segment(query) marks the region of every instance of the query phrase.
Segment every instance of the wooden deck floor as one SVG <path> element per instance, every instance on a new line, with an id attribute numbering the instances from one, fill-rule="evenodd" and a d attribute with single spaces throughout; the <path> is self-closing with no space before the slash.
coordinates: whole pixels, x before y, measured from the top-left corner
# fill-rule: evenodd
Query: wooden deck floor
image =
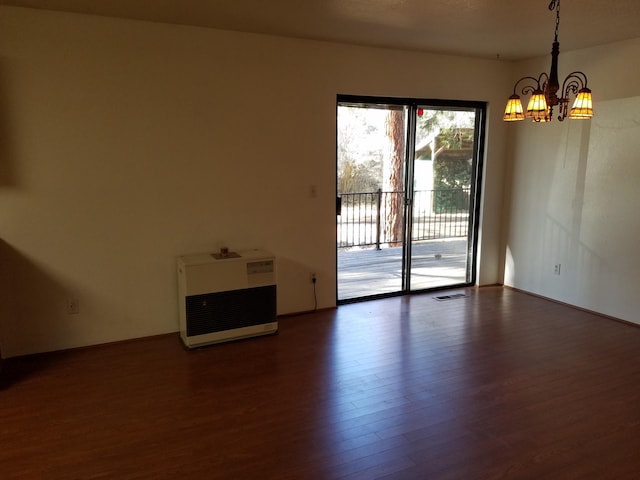
<path id="1" fill-rule="evenodd" d="M 402 247 L 389 247 L 378 250 L 374 248 L 360 249 L 338 249 L 338 301 L 400 291 L 402 287 Z M 417 290 L 464 284 L 466 279 L 467 243 L 466 239 L 455 239 L 423 241 L 414 243 L 412 251 L 412 265 L 411 290 Z"/>

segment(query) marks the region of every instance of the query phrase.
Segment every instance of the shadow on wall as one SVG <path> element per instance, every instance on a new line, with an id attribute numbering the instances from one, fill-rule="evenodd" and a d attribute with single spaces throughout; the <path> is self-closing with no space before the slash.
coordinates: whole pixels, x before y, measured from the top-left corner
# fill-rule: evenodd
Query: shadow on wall
<path id="1" fill-rule="evenodd" d="M 4 241 L 0 240 L 0 348 L 5 358 L 50 350 L 49 345 L 56 345 L 55 337 L 74 335 L 70 328 L 72 324 L 67 317 L 75 317 L 67 314 L 66 300 L 68 289 L 58 280 L 35 262 Z"/>
<path id="2" fill-rule="evenodd" d="M 12 136 L 10 130 L 8 93 L 5 69 L 3 65 L 7 62 L 5 58 L 0 58 L 0 186 L 12 186 L 16 185 L 16 179 L 15 166 L 13 162 Z"/>
<path id="3" fill-rule="evenodd" d="M 570 204 L 562 205 L 567 201 L 559 196 L 555 198 L 555 203 L 551 200 L 547 206 L 547 213 L 544 227 L 543 248 L 544 252 L 543 257 L 553 263 L 553 271 L 556 276 L 564 275 L 562 268 L 562 261 L 572 270 L 573 274 L 572 280 L 564 293 L 574 296 L 579 294 L 581 290 L 586 288 L 590 290 L 598 283 L 594 280 L 601 277 L 604 266 L 603 260 L 594 249 L 590 248 L 583 240 L 582 226 L 585 213 L 585 200 L 589 159 L 589 152 L 592 124 L 591 120 L 579 124 L 577 130 L 579 134 L 575 153 L 565 161 L 575 163 L 575 179 L 572 185 L 559 185 L 556 190 L 562 190 L 566 188 L 573 192 Z M 566 225 L 559 221 L 553 214 L 560 209 L 566 210 Z M 551 272 L 552 265 L 546 265 L 547 273 Z M 548 195 L 549 199 L 554 199 L 554 191 Z M 590 280 L 593 284 L 584 284 Z"/>

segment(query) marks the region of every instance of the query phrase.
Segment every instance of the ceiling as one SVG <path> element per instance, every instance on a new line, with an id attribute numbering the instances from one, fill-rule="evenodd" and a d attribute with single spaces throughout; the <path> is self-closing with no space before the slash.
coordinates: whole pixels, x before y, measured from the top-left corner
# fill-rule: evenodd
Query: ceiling
<path id="1" fill-rule="evenodd" d="M 205 27 L 374 46 L 438 52 L 450 54 L 516 60 L 549 54 L 555 25 L 555 13 L 548 10 L 549 0 L 44 0 L 0 0 L 0 5 L 7 5 Z M 564 0 L 561 10 L 560 41 L 561 51 L 573 50 L 627 39 L 640 37 L 640 0 Z"/>

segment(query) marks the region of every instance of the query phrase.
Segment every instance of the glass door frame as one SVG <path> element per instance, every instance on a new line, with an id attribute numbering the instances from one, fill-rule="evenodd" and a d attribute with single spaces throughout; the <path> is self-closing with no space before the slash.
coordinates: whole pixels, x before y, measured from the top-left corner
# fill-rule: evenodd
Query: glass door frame
<path id="1" fill-rule="evenodd" d="M 474 286 L 477 273 L 477 250 L 480 225 L 482 185 L 484 166 L 487 102 L 473 101 L 433 99 L 423 99 L 399 97 L 384 97 L 349 95 L 338 94 L 336 102 L 336 132 L 337 130 L 337 106 L 352 104 L 359 106 L 371 105 L 381 108 L 390 107 L 394 108 L 403 107 L 407 112 L 405 141 L 403 215 L 402 289 L 396 292 L 375 294 L 351 299 L 338 300 L 338 279 L 336 283 L 336 297 L 338 305 L 356 302 L 423 292 Z M 467 262 L 466 281 L 458 284 L 411 290 L 411 261 L 414 191 L 413 180 L 415 164 L 415 149 L 417 114 L 418 107 L 439 110 L 475 110 L 474 145 L 474 155 L 470 183 L 469 230 L 467 236 Z M 338 143 L 336 134 L 336 162 L 338 157 Z M 337 256 L 338 250 L 336 244 L 336 268 L 339 268 Z M 337 184 L 336 180 L 336 197 L 338 197 Z"/>

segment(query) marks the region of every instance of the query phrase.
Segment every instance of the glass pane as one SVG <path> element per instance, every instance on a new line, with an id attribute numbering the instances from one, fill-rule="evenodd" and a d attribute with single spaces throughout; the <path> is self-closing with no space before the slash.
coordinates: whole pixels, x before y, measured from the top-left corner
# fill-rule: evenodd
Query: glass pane
<path id="1" fill-rule="evenodd" d="M 473 175 L 476 153 L 475 137 L 476 121 L 475 109 L 461 110 L 450 110 L 419 107 L 416 112 L 416 132 L 411 233 L 411 261 L 410 290 L 417 290 L 469 283 L 469 246 L 472 215 L 470 217 Z"/>
<path id="2" fill-rule="evenodd" d="M 403 274 L 404 200 L 405 148 L 407 108 L 403 107 L 390 107 L 378 105 L 351 105 L 339 104 L 337 118 L 338 151 L 337 156 L 337 190 L 340 201 L 340 208 L 337 220 L 338 282 L 338 301 L 401 291 Z"/>

